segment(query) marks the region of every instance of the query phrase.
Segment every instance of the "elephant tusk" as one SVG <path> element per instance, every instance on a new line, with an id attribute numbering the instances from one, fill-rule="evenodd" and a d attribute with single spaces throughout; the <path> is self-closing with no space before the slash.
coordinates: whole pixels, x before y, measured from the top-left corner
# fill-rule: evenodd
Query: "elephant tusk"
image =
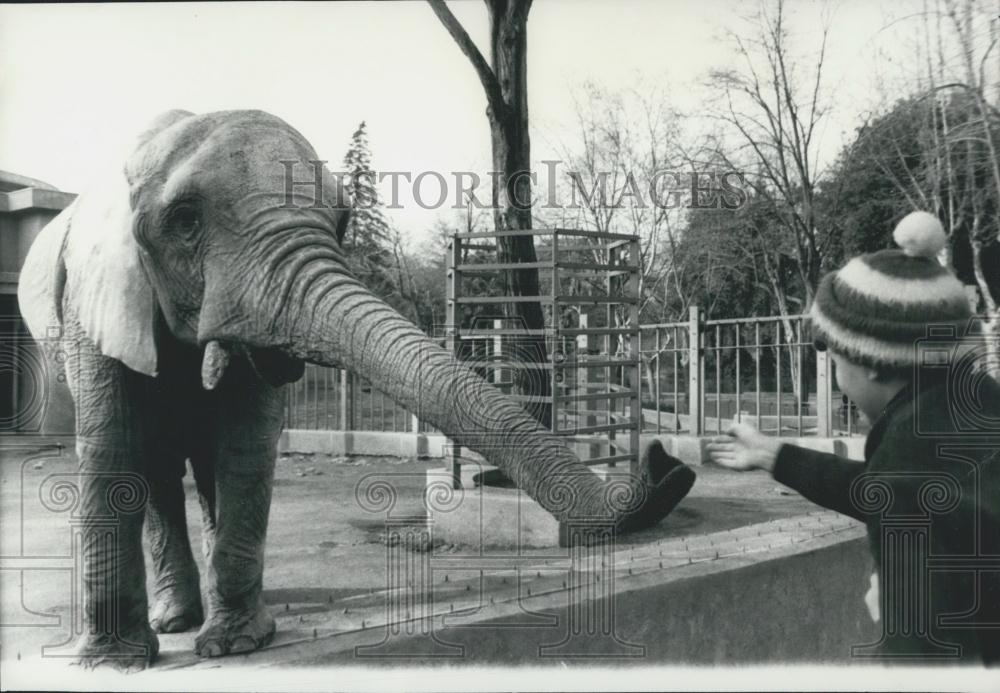
<path id="1" fill-rule="evenodd" d="M 205 349 L 202 363 L 201 372 L 202 383 L 205 390 L 214 390 L 222 378 L 229 361 L 229 352 L 217 341 L 214 340 L 207 343 Z"/>

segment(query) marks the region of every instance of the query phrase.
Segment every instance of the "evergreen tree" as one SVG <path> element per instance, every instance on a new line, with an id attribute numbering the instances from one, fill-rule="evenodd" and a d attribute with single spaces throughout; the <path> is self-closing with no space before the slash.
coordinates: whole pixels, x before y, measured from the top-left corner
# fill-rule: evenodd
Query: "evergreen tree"
<path id="1" fill-rule="evenodd" d="M 385 299 L 392 299 L 397 293 L 393 280 L 395 267 L 390 228 L 383 211 L 383 204 L 375 184 L 376 179 L 371 163 L 371 156 L 365 124 L 363 120 L 352 136 L 351 143 L 344 158 L 345 182 L 353 207 L 351 220 L 344 236 L 343 245 L 347 252 L 347 260 L 351 271 L 374 292 Z"/>

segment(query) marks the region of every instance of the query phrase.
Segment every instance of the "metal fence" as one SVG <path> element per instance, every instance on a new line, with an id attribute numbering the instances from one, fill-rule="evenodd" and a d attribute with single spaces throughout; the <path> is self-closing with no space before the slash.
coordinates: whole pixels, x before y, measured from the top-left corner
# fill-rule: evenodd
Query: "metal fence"
<path id="1" fill-rule="evenodd" d="M 853 402 L 833 388 L 832 363 L 826 353 L 816 351 L 809 335 L 808 315 L 780 316 L 705 321 L 698 307 L 691 308 L 688 321 L 640 326 L 644 431 L 698 435 L 723 432 L 730 421 L 748 421 L 769 435 L 826 437 L 866 433 L 868 425 Z"/>
<path id="2" fill-rule="evenodd" d="M 705 321 L 699 308 L 692 308 L 687 321 L 640 326 L 639 345 L 643 431 L 648 433 L 701 435 L 722 432 L 732 420 L 748 421 L 767 434 L 798 437 L 866 434 L 868 425 L 856 406 L 833 387 L 832 364 L 826 353 L 816 351 L 809 336 L 809 318 L 805 315 Z M 357 376 L 342 370 L 307 365 L 304 377 L 288 389 L 286 427 L 296 429 L 347 430 L 395 432 L 425 432 L 433 430 L 413 414 Z"/>
<path id="3" fill-rule="evenodd" d="M 328 368 L 307 364 L 304 375 L 299 381 L 287 389 L 286 402 L 286 427 L 291 429 L 396 432 L 426 432 L 431 429 L 405 408 L 383 393 L 359 376 L 342 369 Z"/>

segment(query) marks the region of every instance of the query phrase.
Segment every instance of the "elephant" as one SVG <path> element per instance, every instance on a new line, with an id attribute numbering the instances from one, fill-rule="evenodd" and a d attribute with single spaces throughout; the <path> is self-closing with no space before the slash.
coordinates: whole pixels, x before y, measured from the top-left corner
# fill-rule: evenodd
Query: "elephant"
<path id="1" fill-rule="evenodd" d="M 278 440 L 283 424 L 283 387 L 301 377 L 305 362 L 346 368 L 361 375 L 459 444 L 482 454 L 558 519 L 600 518 L 617 534 L 652 526 L 668 514 L 691 488 L 695 474 L 654 442 L 643 455 L 641 471 L 616 493 L 519 405 L 479 377 L 363 285 L 349 269 L 342 241 L 351 213 L 342 179 L 329 173 L 312 184 L 288 184 L 286 163 L 319 161 L 307 139 L 280 118 L 255 109 L 194 114 L 176 109 L 160 115 L 137 136 L 125 160 L 95 173 L 93 184 L 39 233 L 26 258 L 19 288 L 20 309 L 31 334 L 43 341 L 58 326 L 66 376 L 77 412 L 76 436 L 84 530 L 95 529 L 107 511 L 116 475 L 138 475 L 149 488 L 144 511 L 119 515 L 117 543 L 84 542 L 83 631 L 75 647 L 81 663 L 145 668 L 158 654 L 157 634 L 197 628 L 195 651 L 206 658 L 265 647 L 276 629 L 262 596 L 264 549 Z M 202 512 L 206 581 L 202 586 L 187 534 L 181 481 L 190 460 Z M 153 594 L 147 594 L 142 550 L 145 532 L 155 572 Z"/>

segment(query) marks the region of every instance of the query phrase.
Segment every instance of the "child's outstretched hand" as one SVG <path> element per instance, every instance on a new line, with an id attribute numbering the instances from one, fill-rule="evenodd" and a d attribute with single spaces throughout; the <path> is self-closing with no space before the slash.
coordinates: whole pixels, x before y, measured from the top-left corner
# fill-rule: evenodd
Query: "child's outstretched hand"
<path id="1" fill-rule="evenodd" d="M 752 426 L 745 423 L 734 423 L 727 431 L 727 435 L 712 437 L 707 446 L 710 459 L 717 464 L 738 471 L 747 471 L 755 469 L 763 469 L 771 473 L 781 444 L 779 440 L 763 435 Z"/>

